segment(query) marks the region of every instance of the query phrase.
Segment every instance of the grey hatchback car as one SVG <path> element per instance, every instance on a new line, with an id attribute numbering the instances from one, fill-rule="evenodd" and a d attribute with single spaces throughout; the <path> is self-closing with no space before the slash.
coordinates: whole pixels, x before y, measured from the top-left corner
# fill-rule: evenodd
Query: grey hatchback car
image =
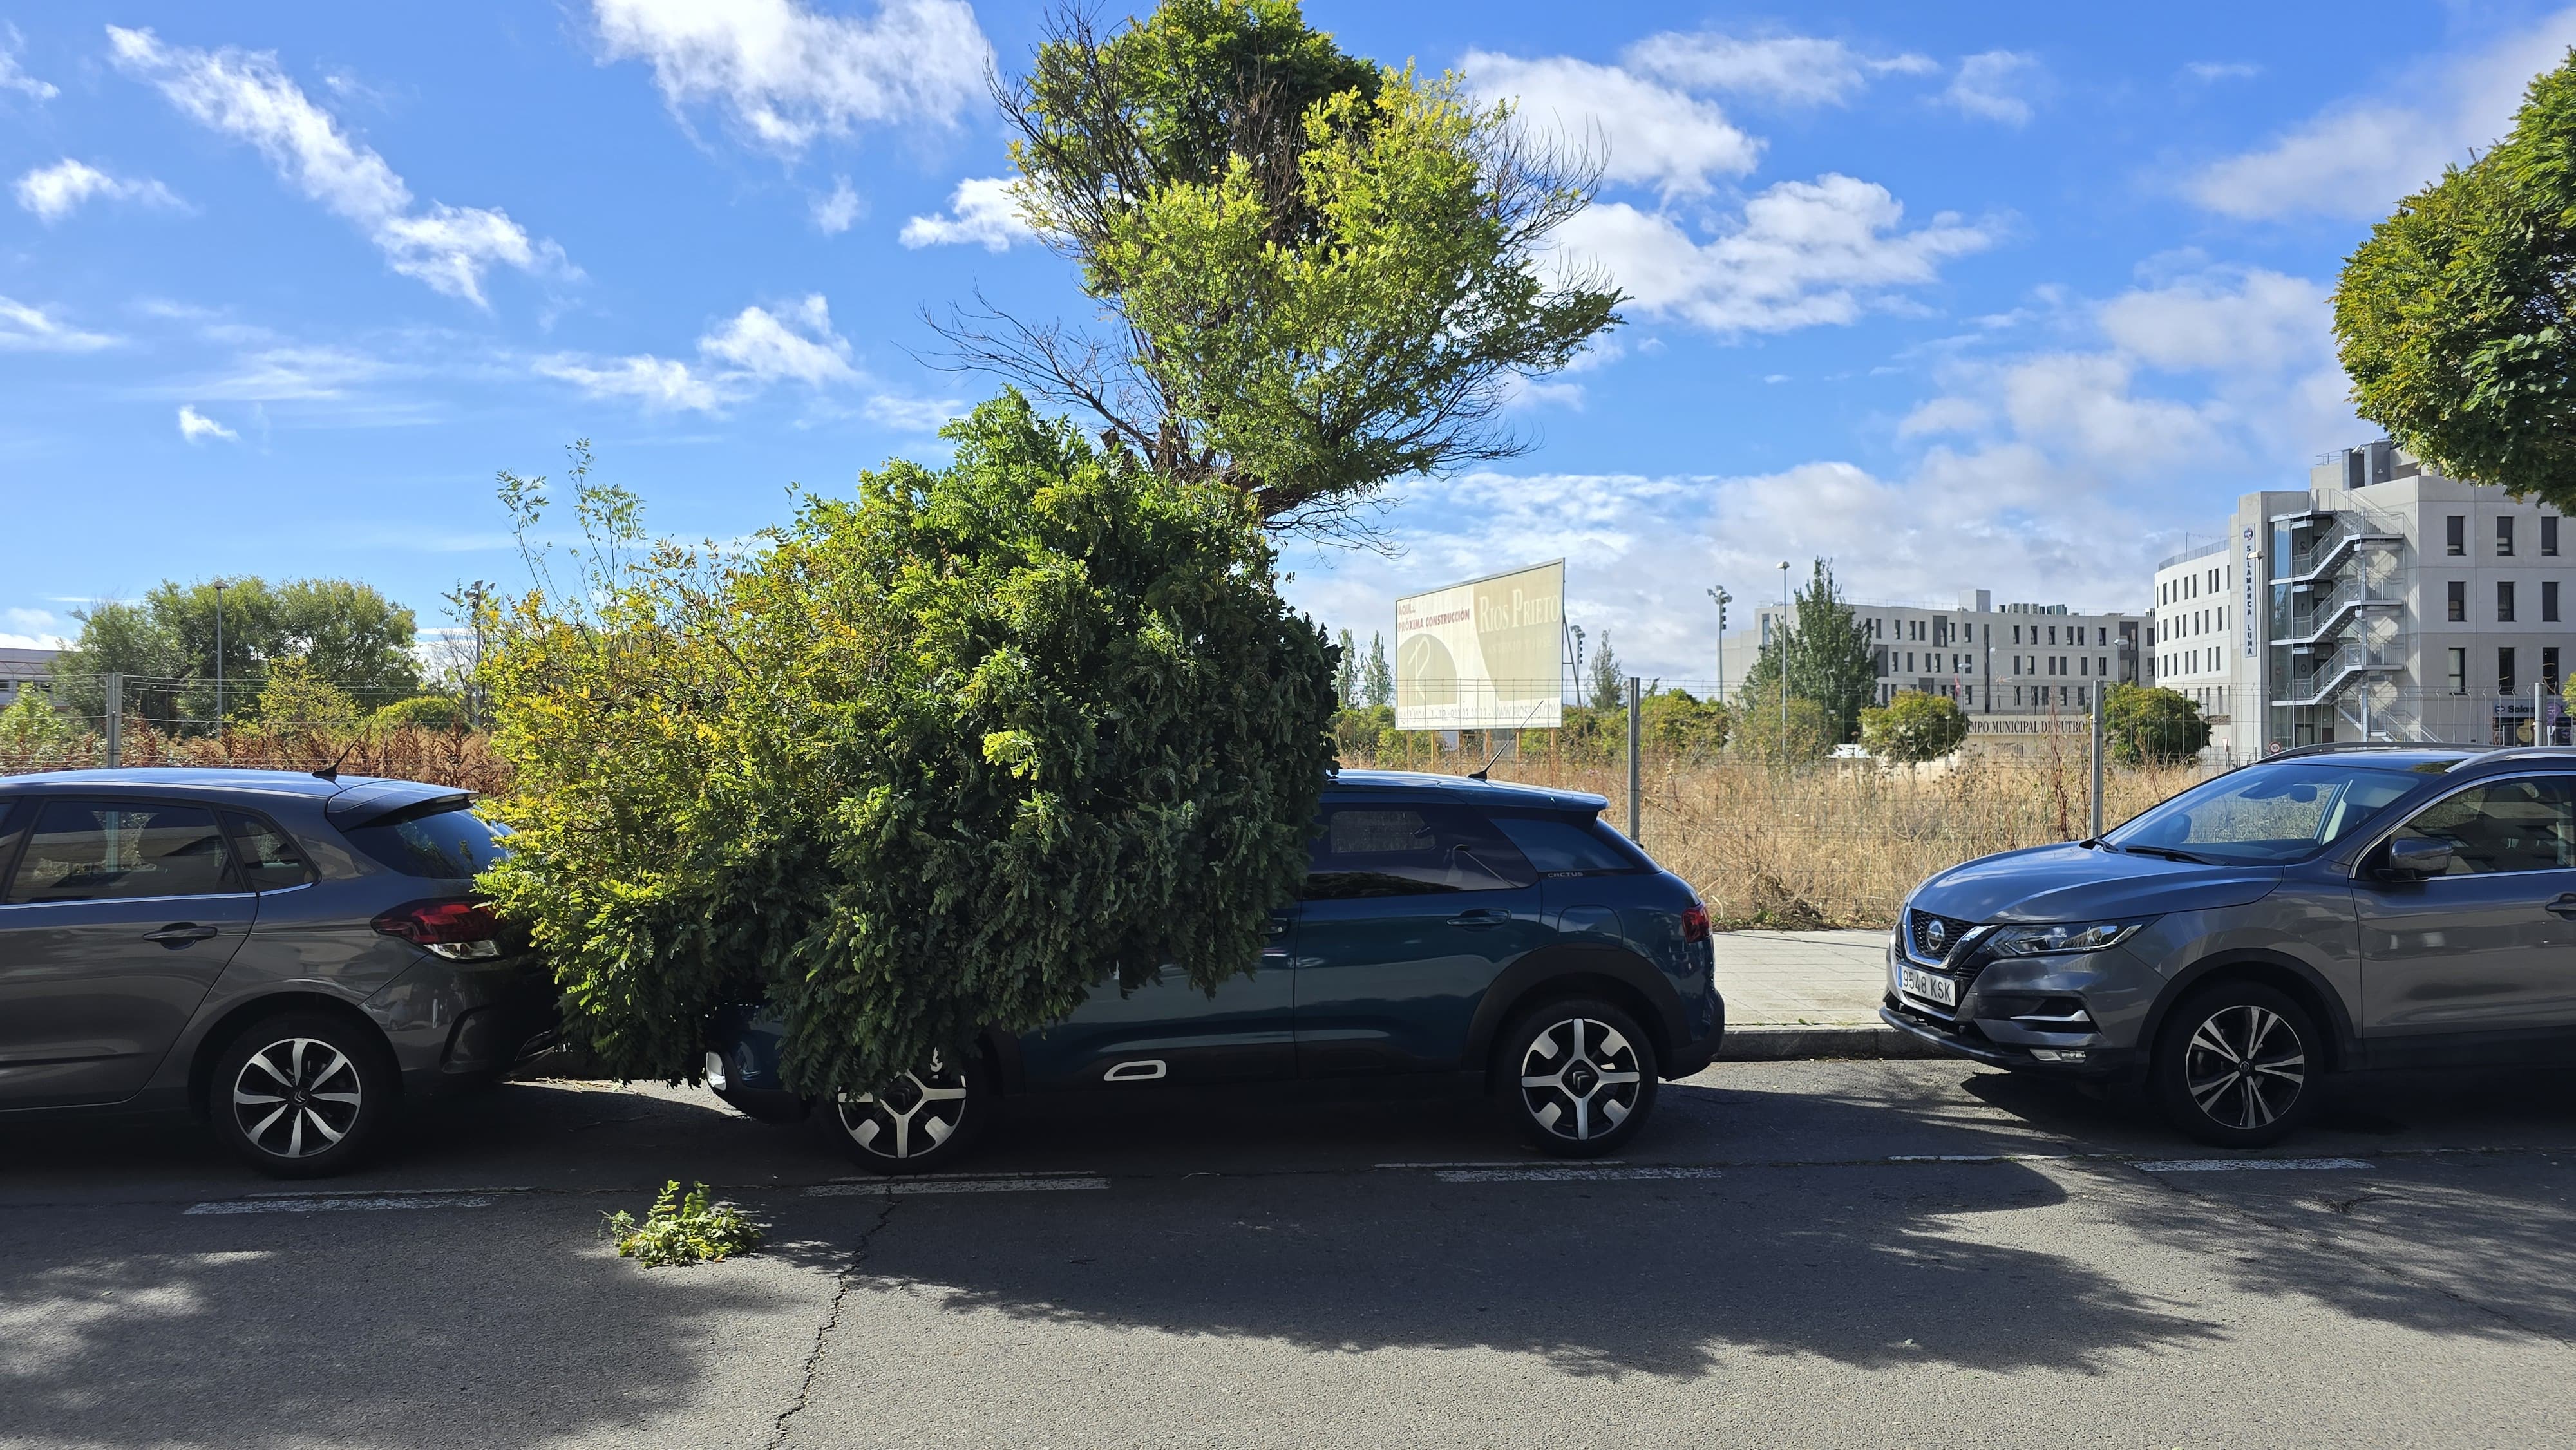
<path id="1" fill-rule="evenodd" d="M 1927 879 L 1906 902 L 1889 949 L 1884 1020 L 1955 1054 L 2010 1068 L 2147 1087 L 2176 1127 L 2208 1143 L 2249 1148 L 2280 1140 L 2314 1109 L 2324 1073 L 2416 1066 L 2576 1063 L 2576 749 L 2319 746 L 2285 752 L 2198 784 L 2096 839 L 1975 859 Z"/>
<path id="2" fill-rule="evenodd" d="M 551 1030 L 556 994 L 525 948 L 472 895 L 472 880 L 501 850 L 463 791 L 412 782 L 249 770 L 130 769 L 0 777 L 0 1118 L 85 1111 L 193 1111 L 252 1166 L 281 1177 L 325 1176 L 352 1163 L 380 1138 L 400 1098 L 493 1081 Z"/>

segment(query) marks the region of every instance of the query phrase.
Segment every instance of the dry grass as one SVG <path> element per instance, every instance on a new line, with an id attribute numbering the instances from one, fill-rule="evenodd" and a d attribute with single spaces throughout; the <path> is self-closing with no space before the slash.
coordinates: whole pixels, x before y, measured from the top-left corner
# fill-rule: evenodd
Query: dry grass
<path id="1" fill-rule="evenodd" d="M 229 767 L 307 771 L 334 765 L 345 775 L 418 780 L 491 794 L 507 789 L 510 777 L 508 766 L 493 754 L 487 734 L 409 727 L 348 732 L 229 730 L 217 736 L 170 736 L 139 726 L 125 731 L 120 741 L 120 765 L 130 767 Z M 91 768 L 104 764 L 104 742 L 94 734 L 74 737 L 53 746 L 16 751 L 0 747 L 0 774 Z"/>
<path id="2" fill-rule="evenodd" d="M 1640 806 L 1643 842 L 1659 861 L 1691 883 L 1720 926 L 1800 929 L 1890 927 L 1906 893 L 1932 872 L 1985 854 L 2084 836 L 2088 820 L 2089 765 L 2079 745 L 2055 756 L 1970 758 L 1954 765 L 1908 769 L 1865 762 L 1829 763 L 1788 771 L 1732 760 L 1654 764 L 1643 773 Z M 1611 798 L 1607 819 L 1625 827 L 1625 767 L 1557 766 L 1538 761 L 1495 764 L 1491 778 L 1588 790 Z M 2198 768 L 2114 769 L 2106 776 L 2105 823 L 2114 825 L 2204 777 Z"/>

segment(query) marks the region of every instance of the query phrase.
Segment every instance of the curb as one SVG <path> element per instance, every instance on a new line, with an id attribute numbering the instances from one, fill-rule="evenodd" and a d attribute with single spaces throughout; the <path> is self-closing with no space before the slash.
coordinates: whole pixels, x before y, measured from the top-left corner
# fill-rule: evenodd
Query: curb
<path id="1" fill-rule="evenodd" d="M 1949 1056 L 1934 1045 L 1884 1025 L 1809 1026 L 1809 1025 L 1730 1025 L 1722 1036 L 1716 1061 L 1745 1061 L 1817 1059 L 1935 1059 Z"/>

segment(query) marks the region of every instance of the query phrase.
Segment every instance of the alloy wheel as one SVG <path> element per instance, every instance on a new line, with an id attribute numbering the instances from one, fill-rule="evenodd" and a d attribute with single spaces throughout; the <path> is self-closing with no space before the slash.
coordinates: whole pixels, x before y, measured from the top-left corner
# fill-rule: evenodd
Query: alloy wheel
<path id="1" fill-rule="evenodd" d="M 2183 1083 L 2193 1103 L 2212 1121 L 2226 1127 L 2249 1130 L 2269 1126 L 2291 1109 L 2305 1089 L 2307 1075 L 2305 1047 L 2296 1028 L 2279 1014 L 2259 1005 L 2241 1004 L 2222 1007 L 2200 1022 L 2184 1053 Z"/>
<path id="2" fill-rule="evenodd" d="M 277 1040 L 250 1054 L 231 1085 L 232 1110 L 243 1137 L 262 1152 L 287 1160 L 319 1155 L 338 1145 L 354 1127 L 364 1107 L 363 1080 L 354 1061 L 337 1047 L 317 1038 L 295 1037 Z"/>
<path id="3" fill-rule="evenodd" d="M 1532 1121 L 1551 1135 L 1579 1142 L 1598 1138 L 1616 1129 L 1635 1110 L 1644 1082 L 1637 1053 L 1624 1035 L 1607 1024 L 1583 1016 L 1558 1020 L 1535 1035 L 1524 1054 L 1519 1080 L 1524 1106 Z"/>
<path id="4" fill-rule="evenodd" d="M 960 1129 L 969 1106 L 969 1087 L 965 1074 L 934 1057 L 926 1069 L 903 1075 L 880 1093 L 842 1093 L 836 1106 L 843 1129 L 858 1147 L 876 1157 L 901 1160 L 927 1155 L 948 1141 Z"/>

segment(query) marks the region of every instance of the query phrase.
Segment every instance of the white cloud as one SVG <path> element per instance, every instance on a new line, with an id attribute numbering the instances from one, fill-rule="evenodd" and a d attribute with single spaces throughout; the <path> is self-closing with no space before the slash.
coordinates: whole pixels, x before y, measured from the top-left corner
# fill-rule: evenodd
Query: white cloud
<path id="1" fill-rule="evenodd" d="M 789 0 L 594 0 L 594 14 L 606 59 L 647 61 L 666 100 L 676 110 L 694 102 L 719 100 L 758 141 L 781 152 L 798 153 L 820 135 L 844 135 L 862 123 L 952 123 L 962 109 L 983 99 L 990 49 L 966 0 L 882 0 L 873 19 L 827 14 Z"/>
<path id="2" fill-rule="evenodd" d="M 65 649 L 71 642 L 59 631 L 61 622 L 51 611 L 21 607 L 0 610 L 0 620 L 11 627 L 0 633 L 0 648 L 35 649 Z"/>
<path id="3" fill-rule="evenodd" d="M 2186 193 L 2203 208 L 2240 218 L 2277 218 L 2303 213 L 2365 221 L 2386 215 L 2400 198 L 2436 179 L 2446 164 L 2467 161 L 2471 149 L 2487 146 L 2507 133 L 2530 80 L 2560 64 L 2576 40 L 2576 9 L 2569 9 L 2475 52 L 2423 64 L 2400 78 L 2371 77 L 2369 96 L 2331 106 L 2263 147 L 2209 165 L 2186 183 Z"/>
<path id="4" fill-rule="evenodd" d="M 864 201 L 851 185 L 847 176 L 836 176 L 833 191 L 826 196 L 814 198 L 810 212 L 817 228 L 827 235 L 836 235 L 848 231 L 865 212 Z"/>
<path id="5" fill-rule="evenodd" d="M 1627 66 L 1688 87 L 1753 95 L 1784 105 L 1843 105 L 1877 76 L 1888 74 L 1925 74 L 1939 69 L 1928 57 L 1909 53 L 1886 57 L 1868 57 L 1837 39 L 1800 36 L 1736 37 L 1714 32 L 1689 33 L 1665 32 L 1632 44 L 1622 55 Z"/>
<path id="6" fill-rule="evenodd" d="M 2026 124 L 2033 115 L 2032 103 L 2015 89 L 2017 83 L 2036 78 L 2039 67 L 2036 58 L 2023 53 L 1995 50 L 1965 57 L 1944 96 L 1949 103 L 1966 114 L 2015 126 Z"/>
<path id="7" fill-rule="evenodd" d="M 2251 79 L 2261 74 L 2262 66 L 2245 62 L 2203 62 L 2190 63 L 2184 67 L 2184 73 L 2194 80 L 2207 84 L 2228 80 Z"/>
<path id="8" fill-rule="evenodd" d="M 54 317 L 46 310 L 0 296 L 0 351 L 87 352 L 115 345 L 120 340 L 108 335 L 82 330 Z"/>
<path id="9" fill-rule="evenodd" d="M 816 390 L 859 382 L 862 376 L 850 361 L 850 344 L 831 329 L 826 298 L 815 293 L 776 313 L 754 305 L 708 330 L 697 342 L 697 364 L 646 354 L 606 360 L 563 354 L 537 360 L 538 373 L 574 384 L 593 397 L 627 397 L 652 410 L 716 412 L 779 381 L 796 381 Z"/>
<path id="10" fill-rule="evenodd" d="M 1521 123 L 1541 131 L 1554 127 L 1568 143 L 1600 149 L 1605 181 L 1655 187 L 1667 197 L 1707 195 L 1712 189 L 1712 176 L 1740 176 L 1755 169 L 1762 143 L 1729 123 L 1717 104 L 1620 69 L 1565 57 L 1526 59 L 1471 49 L 1460 64 L 1471 85 L 1483 96 L 1515 102 Z"/>
<path id="11" fill-rule="evenodd" d="M 996 254 L 1019 242 L 1035 239 L 1035 235 L 1019 214 L 1008 177 L 963 179 L 954 190 L 948 215 L 918 216 L 909 219 L 899 234 L 899 241 L 908 248 L 953 244 L 977 244 Z"/>
<path id="12" fill-rule="evenodd" d="M 175 194 L 156 179 L 120 179 L 70 157 L 51 166 L 30 170 L 14 184 L 20 206 L 48 224 L 61 220 L 93 198 L 136 202 L 151 207 L 178 208 L 183 205 Z"/>
<path id="13" fill-rule="evenodd" d="M 193 406 L 184 404 L 178 409 L 177 420 L 179 430 L 184 440 L 192 444 L 211 438 L 237 442 L 238 432 L 199 413 Z"/>
<path id="14" fill-rule="evenodd" d="M 2160 368 L 2272 372 L 2326 362 L 2330 304 L 2327 290 L 2311 280 L 2254 268 L 2239 276 L 2217 273 L 2188 278 L 2167 287 L 2128 292 L 2101 306 L 2099 317 L 2105 333 L 2122 351 Z"/>
<path id="15" fill-rule="evenodd" d="M 14 90 L 40 101 L 54 98 L 59 92 L 55 86 L 28 75 L 20 67 L 16 53 L 21 39 L 14 26 L 0 27 L 0 34 L 5 34 L 5 43 L 0 43 L 0 90 Z"/>
<path id="16" fill-rule="evenodd" d="M 1990 245 L 1991 232 L 1946 213 L 1911 231 L 1901 230 L 1904 208 L 1883 186 L 1829 173 L 1812 182 L 1779 182 L 1747 201 L 1740 227 L 1707 243 L 1696 242 L 1674 219 L 1620 203 L 1596 203 L 1567 224 L 1560 239 L 1569 259 L 1590 259 L 1603 265 L 1644 312 L 1682 318 L 1717 332 L 1776 332 L 1811 325 L 1849 323 L 1897 289 L 1936 281 L 1940 262 Z"/>
<path id="17" fill-rule="evenodd" d="M 1898 426 L 1898 437 L 1903 438 L 1950 433 L 1972 432 L 1987 426 L 1992 415 L 1986 406 L 1967 397 L 1942 396 L 1927 400 L 1911 410 Z"/>
<path id="18" fill-rule="evenodd" d="M 243 402 L 306 401 L 344 397 L 350 388 L 385 374 L 387 366 L 375 358 L 343 348 L 327 346 L 281 346 L 264 348 L 242 354 L 228 371 L 187 384 L 191 396 Z"/>
<path id="19" fill-rule="evenodd" d="M 181 111 L 204 126 L 254 145 L 286 182 L 366 233 L 396 272 L 423 281 L 439 292 L 487 306 L 480 279 L 495 264 L 535 273 L 566 269 L 561 251 L 552 242 L 536 242 L 502 211 L 434 203 L 417 211 L 409 188 L 376 151 L 354 141 L 281 70 L 274 54 L 166 46 L 150 31 L 109 26 L 113 58 L 120 68 L 155 85 Z"/>

